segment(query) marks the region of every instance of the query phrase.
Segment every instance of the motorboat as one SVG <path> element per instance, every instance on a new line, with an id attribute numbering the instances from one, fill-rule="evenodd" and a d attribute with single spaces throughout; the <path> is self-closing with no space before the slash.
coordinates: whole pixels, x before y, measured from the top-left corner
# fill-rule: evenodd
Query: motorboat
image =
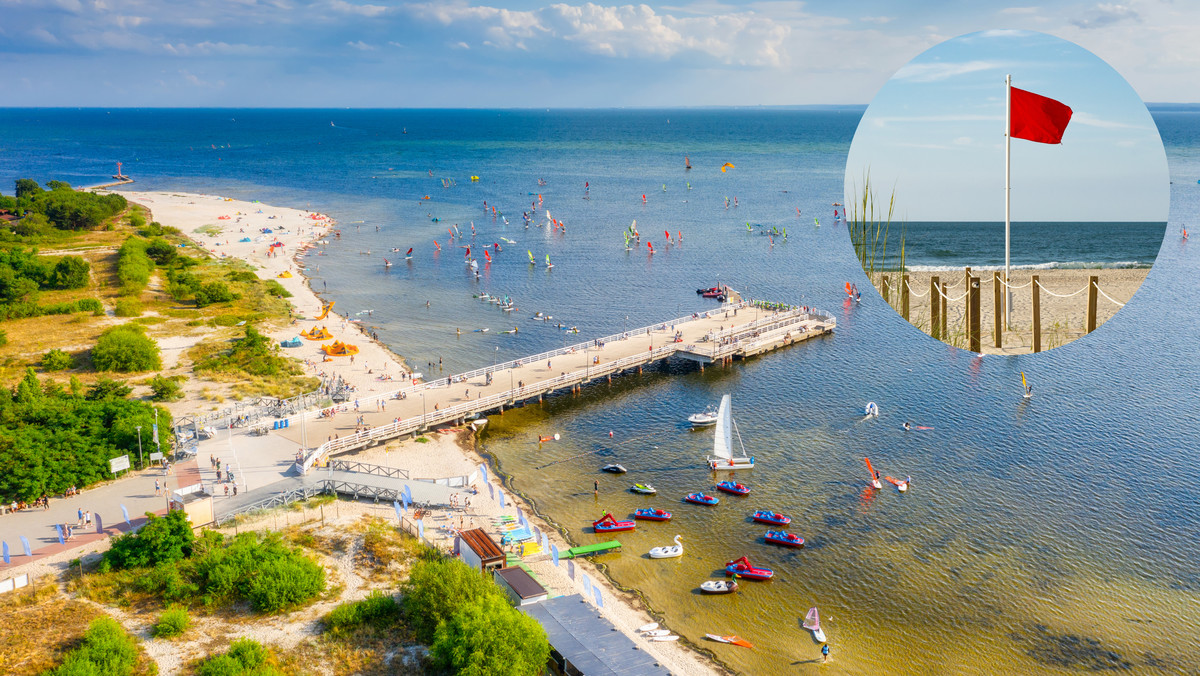
<path id="1" fill-rule="evenodd" d="M 672 517 L 671 512 L 660 509 L 650 508 L 640 508 L 634 511 L 634 518 L 639 520 L 662 521 L 669 521 Z"/>
<path id="2" fill-rule="evenodd" d="M 657 489 L 650 484 L 637 483 L 630 488 L 631 491 L 636 493 L 643 494 L 652 495 L 657 493 Z"/>
<path id="3" fill-rule="evenodd" d="M 593 522 L 594 532 L 601 533 L 606 533 L 626 531 L 633 531 L 636 526 L 635 521 L 631 520 L 621 521 L 617 521 L 611 513 L 606 512 L 601 518 Z"/>
<path id="4" fill-rule="evenodd" d="M 695 427 L 703 427 L 716 424 L 718 417 L 718 413 L 715 407 L 710 406 L 702 412 L 694 414 L 688 417 L 688 422 Z"/>
<path id="5" fill-rule="evenodd" d="M 604 465 L 601 469 L 606 472 L 617 474 L 623 474 L 627 472 L 626 468 L 619 464 L 615 463 Z"/>
<path id="6" fill-rule="evenodd" d="M 754 566 L 750 561 L 746 555 L 738 559 L 728 562 L 725 569 L 727 576 L 738 576 L 753 580 L 767 580 L 773 578 L 773 570 L 763 567 Z"/>
<path id="7" fill-rule="evenodd" d="M 701 493 L 692 493 L 685 496 L 684 500 L 691 503 L 712 506 L 719 503 L 719 498 Z"/>
<path id="8" fill-rule="evenodd" d="M 714 470 L 725 470 L 750 469 L 754 467 L 755 459 L 747 456 L 739 431 L 737 436 L 741 447 L 741 455 L 734 458 L 732 442 L 736 426 L 731 413 L 731 396 L 727 394 L 722 397 L 718 413 L 718 417 L 714 434 L 714 445 L 713 454 L 707 458 L 710 468 Z"/>
<path id="9" fill-rule="evenodd" d="M 680 535 L 676 535 L 674 539 L 675 544 L 673 546 L 655 547 L 650 549 L 649 554 L 650 558 L 657 559 L 682 557 L 683 553 L 683 548 Z"/>
<path id="10" fill-rule="evenodd" d="M 732 580 L 709 580 L 702 583 L 700 586 L 702 593 L 709 594 L 727 594 L 736 591 L 738 587 L 737 582 Z"/>
<path id="11" fill-rule="evenodd" d="M 804 538 L 789 532 L 783 531 L 773 531 L 767 531 L 764 538 L 767 543 L 790 547 L 803 547 L 805 543 Z"/>
<path id="12" fill-rule="evenodd" d="M 723 492 L 735 495 L 744 496 L 748 495 L 751 489 L 747 486 L 741 483 L 732 481 L 723 481 L 716 484 L 716 488 Z"/>
<path id="13" fill-rule="evenodd" d="M 767 510 L 758 510 L 753 515 L 753 521 L 778 526 L 785 526 L 791 523 L 791 518 L 782 514 Z"/>

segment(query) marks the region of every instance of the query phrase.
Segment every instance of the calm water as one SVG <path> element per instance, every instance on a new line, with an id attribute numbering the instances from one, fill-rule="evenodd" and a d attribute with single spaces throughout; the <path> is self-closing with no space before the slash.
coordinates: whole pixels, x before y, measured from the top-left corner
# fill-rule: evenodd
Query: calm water
<path id="1" fill-rule="evenodd" d="M 837 334 L 721 370 L 672 365 L 494 417 L 482 444 L 527 496 L 579 544 L 598 540 L 586 527 L 606 508 L 621 516 L 644 504 L 665 507 L 677 515 L 671 524 L 646 524 L 621 537 L 625 552 L 601 559 L 620 584 L 641 590 L 672 628 L 688 637 L 737 632 L 757 647 L 705 646 L 746 674 L 816 670 L 819 650 L 797 623 L 810 605 L 820 605 L 834 660 L 825 671 L 920 673 L 1067 673 L 1120 660 L 1146 672 L 1200 672 L 1200 560 L 1194 540 L 1200 526 L 1197 396 L 1200 250 L 1173 235 L 1200 209 L 1200 111 L 1155 111 L 1174 177 L 1171 218 L 1154 267 L 1131 304 L 1090 336 L 1041 355 L 981 358 L 927 338 L 874 296 L 853 307 L 842 305 L 844 281 L 869 289 L 830 206 L 842 199 L 844 157 L 862 109 L 718 111 L 0 111 L 0 186 L 22 176 L 87 183 L 107 178 L 119 158 L 141 188 L 202 191 L 328 211 L 342 222 L 344 238 L 310 261 L 315 285 L 349 311 L 372 309 L 381 336 L 419 368 L 441 357 L 448 372 L 550 348 L 574 337 L 527 318 L 539 309 L 580 328 L 580 337 L 607 334 L 711 306 L 693 291 L 720 281 L 759 297 L 831 309 L 840 319 Z M 683 493 L 712 488 L 713 476 L 702 468 L 712 433 L 689 431 L 682 420 L 730 392 L 739 429 L 761 466 L 738 475 L 755 493 L 708 509 L 680 503 Z M 693 590 L 742 553 L 776 570 L 776 579 L 728 597 L 700 597 Z M 747 517 L 759 506 L 785 511 L 810 545 L 794 552 L 768 547 Z M 445 236 L 448 224 L 468 233 L 474 222 L 477 244 L 503 244 L 477 283 Z M 865 490 L 864 454 L 885 474 L 914 477 L 909 493 Z M 566 233 L 524 224 L 520 215 L 540 193 L 550 214 L 568 224 Z M 512 295 L 522 311 L 512 317 L 470 298 L 481 290 Z M 625 251 L 620 232 L 634 219 L 659 252 Z M 685 558 L 651 562 L 643 553 L 682 533 Z M 380 251 L 415 246 L 412 263 L 382 270 Z M 641 479 L 657 485 L 658 497 L 634 496 L 623 489 Z M 615 459 L 631 469 L 624 479 L 601 474 L 597 467 Z M 528 265 L 526 251 L 554 257 L 554 270 Z M 857 411 L 873 399 L 883 415 L 864 423 Z M 1020 371 L 1031 377 L 1037 395 L 1020 398 Z M 683 244 L 663 247 L 663 230 L 683 233 Z M 554 431 L 563 439 L 538 449 L 536 436 Z M 775 227 L 788 229 L 787 240 L 756 234 Z M 904 420 L 935 428 L 904 434 Z"/>
<path id="2" fill-rule="evenodd" d="M 1114 222 L 1096 223 L 1089 222 L 1067 223 L 1020 222 L 1011 224 L 1010 262 L 1012 266 L 1022 269 L 1100 268 L 1151 268 L 1163 241 L 1166 224 L 1161 222 L 1131 223 Z M 978 270 L 1004 269 L 1005 231 L 1004 222 L 908 222 L 897 225 L 903 228 L 906 261 L 911 269 L 918 271 L 959 269 L 968 265 Z"/>

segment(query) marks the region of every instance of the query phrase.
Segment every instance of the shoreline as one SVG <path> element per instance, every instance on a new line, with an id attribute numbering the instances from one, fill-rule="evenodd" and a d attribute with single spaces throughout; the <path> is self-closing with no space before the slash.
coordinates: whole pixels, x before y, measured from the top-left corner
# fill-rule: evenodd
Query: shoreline
<path id="1" fill-rule="evenodd" d="M 336 220 L 310 212 L 191 193 L 121 191 L 128 199 L 149 209 L 155 221 L 179 228 L 186 237 L 218 258 L 237 258 L 255 267 L 255 272 L 261 279 L 275 279 L 294 295 L 290 300 L 297 312 L 316 318 L 325 304 L 306 274 L 305 258 L 320 254 L 320 242 L 336 230 Z M 505 508 L 484 497 L 481 491 L 470 518 L 484 521 L 479 526 L 495 531 L 493 519 L 515 507 L 562 549 L 572 546 L 559 525 L 536 510 L 536 500 L 511 488 L 510 476 L 501 469 L 495 456 L 479 452 L 477 435 L 465 435 L 461 430 L 443 444 L 442 430 L 432 430 L 424 436 L 438 442 L 438 454 L 415 440 L 394 441 L 347 455 L 360 461 L 414 467 L 413 476 L 447 476 L 468 474 L 484 462 L 499 479 L 500 488 L 514 500 Z M 626 589 L 612 580 L 605 565 L 579 558 L 574 565 L 588 573 L 610 602 L 597 610 L 640 647 L 677 674 L 706 674 L 729 673 L 728 667 L 683 638 L 678 642 L 652 642 L 636 633 L 636 628 L 655 619 L 642 591 Z M 320 341 L 305 341 L 302 347 L 281 352 L 302 362 L 307 375 L 338 374 L 363 394 L 393 389 L 396 381 L 379 379 L 369 364 L 383 365 L 383 373 L 412 377 L 405 360 L 368 334 L 366 328 L 331 310 L 325 321 L 337 315 L 328 325 L 334 340 L 352 340 L 361 348 L 356 363 L 321 362 Z M 564 566 L 554 566 L 547 552 L 525 561 L 556 594 L 582 593 L 577 582 L 567 577 Z M 277 343 L 310 328 L 312 320 L 297 320 L 277 328 L 263 327 L 263 332 Z M 258 236 L 260 228 L 273 226 L 272 238 L 282 241 L 286 255 L 270 256 L 262 251 L 268 243 Z M 237 240 L 249 235 L 252 242 L 235 242 L 233 237 L 200 233 L 195 230 L 223 222 L 228 229 L 238 228 Z M 172 407 L 195 414 L 202 403 L 190 397 Z M 290 277 L 278 276 L 289 271 Z"/>

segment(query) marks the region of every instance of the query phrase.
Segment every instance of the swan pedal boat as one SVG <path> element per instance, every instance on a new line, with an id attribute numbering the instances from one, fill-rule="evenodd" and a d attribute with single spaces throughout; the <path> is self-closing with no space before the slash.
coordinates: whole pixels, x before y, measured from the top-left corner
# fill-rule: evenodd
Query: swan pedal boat
<path id="1" fill-rule="evenodd" d="M 783 531 L 767 531 L 764 537 L 767 543 L 791 547 L 803 547 L 805 543 L 804 539 L 797 535 Z"/>
<path id="2" fill-rule="evenodd" d="M 738 586 L 736 581 L 728 580 L 709 580 L 702 583 L 700 586 L 702 593 L 709 594 L 726 594 L 731 593 L 737 590 Z"/>
<path id="3" fill-rule="evenodd" d="M 729 562 L 728 561 L 725 568 L 727 577 L 736 575 L 747 579 L 756 580 L 767 580 L 773 578 L 773 570 L 763 567 L 758 567 L 753 565 L 746 556 L 740 558 Z"/>
<path id="4" fill-rule="evenodd" d="M 626 531 L 631 531 L 635 529 L 636 525 L 635 521 L 631 520 L 625 521 L 617 521 L 611 513 L 606 512 L 601 518 L 593 522 L 594 532 L 601 533 L 606 533 Z"/>
<path id="5" fill-rule="evenodd" d="M 691 503 L 712 506 L 719 503 L 719 498 L 700 493 L 692 493 L 685 496 L 684 500 Z"/>
<path id="6" fill-rule="evenodd" d="M 675 558 L 683 556 L 683 548 L 680 535 L 676 535 L 674 539 L 675 544 L 673 546 L 655 547 L 650 549 L 649 554 L 650 558 L 654 559 Z"/>
<path id="7" fill-rule="evenodd" d="M 658 521 L 662 522 L 669 521 L 672 517 L 671 512 L 659 509 L 651 508 L 640 508 L 635 511 L 634 515 L 635 519 L 642 520 Z"/>
<path id="8" fill-rule="evenodd" d="M 791 523 L 791 518 L 782 514 L 767 510 L 758 510 L 753 515 L 753 521 L 778 526 L 786 526 Z"/>
<path id="9" fill-rule="evenodd" d="M 724 481 L 716 484 L 716 488 L 723 492 L 735 495 L 744 496 L 749 494 L 751 489 L 747 485 L 732 481 Z"/>

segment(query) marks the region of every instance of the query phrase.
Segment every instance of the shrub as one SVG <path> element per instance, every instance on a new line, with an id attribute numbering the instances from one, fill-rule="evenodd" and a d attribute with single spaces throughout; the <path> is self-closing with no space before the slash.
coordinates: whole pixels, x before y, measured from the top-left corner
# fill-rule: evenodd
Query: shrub
<path id="1" fill-rule="evenodd" d="M 327 632 L 335 636 L 345 635 L 361 625 L 385 626 L 390 625 L 401 617 L 401 607 L 392 596 L 383 594 L 380 590 L 374 590 L 365 598 L 356 602 L 343 603 L 335 608 L 322 619 Z"/>
<path id="2" fill-rule="evenodd" d="M 151 241 L 146 247 L 145 252 L 158 266 L 165 266 L 171 263 L 177 255 L 177 250 L 175 246 L 163 238 L 159 237 Z"/>
<path id="3" fill-rule="evenodd" d="M 195 293 L 195 300 L 197 307 L 204 307 L 215 303 L 226 302 L 230 302 L 236 297 L 225 282 L 215 281 L 203 284 Z"/>
<path id="4" fill-rule="evenodd" d="M 41 365 L 44 370 L 49 371 L 57 371 L 74 368 L 74 358 L 69 354 L 57 348 L 51 350 L 44 354 L 41 360 Z"/>
<path id="5" fill-rule="evenodd" d="M 182 635 L 186 631 L 190 625 L 190 618 L 185 608 L 179 607 L 171 607 L 162 613 L 158 621 L 153 628 L 153 635 L 157 638 L 171 638 Z"/>
<path id="6" fill-rule="evenodd" d="M 191 555 L 194 535 L 186 514 L 180 510 L 175 510 L 162 517 L 148 513 L 146 522 L 141 529 L 120 535 L 112 540 L 110 549 L 102 555 L 114 569 L 139 568 L 173 563 Z"/>
<path id="7" fill-rule="evenodd" d="M 53 226 L 44 214 L 36 213 L 31 213 L 15 223 L 12 227 L 13 232 L 20 236 L 34 238 L 44 236 L 52 230 Z"/>
<path id="8" fill-rule="evenodd" d="M 289 298 L 293 295 L 276 280 L 266 280 L 264 285 L 268 293 L 275 296 L 283 298 Z"/>
<path id="9" fill-rule="evenodd" d="M 93 298 L 85 298 L 75 301 L 76 310 L 102 314 L 104 313 L 104 307 L 100 300 Z"/>
<path id="10" fill-rule="evenodd" d="M 87 391 L 85 399 L 91 401 L 102 401 L 106 399 L 122 399 L 128 396 L 132 392 L 131 388 L 122 383 L 106 377 L 102 377 L 95 381 Z"/>
<path id="11" fill-rule="evenodd" d="M 116 308 L 114 312 L 118 317 L 138 317 L 142 316 L 142 304 L 138 299 L 131 297 L 118 298 Z"/>
<path id="12" fill-rule="evenodd" d="M 132 673 L 139 657 L 133 640 L 113 618 L 105 616 L 93 620 L 85 634 L 81 645 L 67 654 L 62 665 L 48 672 L 48 676 L 124 676 Z"/>
<path id="13" fill-rule="evenodd" d="M 135 237 L 129 237 L 118 251 L 118 264 L 117 268 L 118 278 L 122 285 L 122 293 L 128 295 L 140 293 L 148 283 L 151 274 L 154 269 L 154 262 L 146 253 L 147 244 L 145 240 Z"/>
<path id="14" fill-rule="evenodd" d="M 167 402 L 179 400 L 183 396 L 181 387 L 175 379 L 158 375 L 151 378 L 149 383 L 152 393 L 151 399 L 155 401 Z"/>
<path id="15" fill-rule="evenodd" d="M 7 345 L 8 341 L 7 334 L 5 330 L 0 329 L 0 346 Z"/>
<path id="16" fill-rule="evenodd" d="M 86 287 L 89 283 L 90 265 L 82 258 L 78 256 L 65 256 L 58 261 L 52 270 L 50 277 L 50 284 L 61 289 L 76 289 Z"/>
<path id="17" fill-rule="evenodd" d="M 107 329 L 100 337 L 96 345 L 92 350 L 92 359 L 94 367 L 100 371 L 132 372 L 158 370 L 162 367 L 159 349 L 154 340 L 144 334 L 144 328 L 133 324 L 126 324 Z"/>
<path id="18" fill-rule="evenodd" d="M 487 676 L 491 674 L 521 674 L 536 675 L 545 672 L 550 647 L 544 631 L 536 620 L 516 610 L 502 596 L 490 595 L 463 603 L 445 622 L 438 626 L 430 651 L 434 665 L 460 676 Z"/>
<path id="19" fill-rule="evenodd" d="M 325 587 L 324 568 L 305 556 L 294 551 L 289 551 L 290 555 L 278 558 L 271 557 L 261 565 L 249 582 L 248 597 L 254 609 L 261 612 L 275 613 L 301 605 L 321 592 Z"/>
<path id="20" fill-rule="evenodd" d="M 461 561 L 444 559 L 418 561 L 411 570 L 405 589 L 404 607 L 407 618 L 419 641 L 428 644 L 433 640 L 438 625 L 450 617 L 463 605 L 488 596 L 498 596 L 502 593 L 497 586 Z"/>
<path id="21" fill-rule="evenodd" d="M 279 672 L 268 663 L 272 655 L 269 650 L 253 639 L 244 638 L 233 642 L 227 652 L 210 658 L 198 665 L 195 672 L 197 676 L 238 676 L 254 674 L 252 676 L 276 676 Z"/>

